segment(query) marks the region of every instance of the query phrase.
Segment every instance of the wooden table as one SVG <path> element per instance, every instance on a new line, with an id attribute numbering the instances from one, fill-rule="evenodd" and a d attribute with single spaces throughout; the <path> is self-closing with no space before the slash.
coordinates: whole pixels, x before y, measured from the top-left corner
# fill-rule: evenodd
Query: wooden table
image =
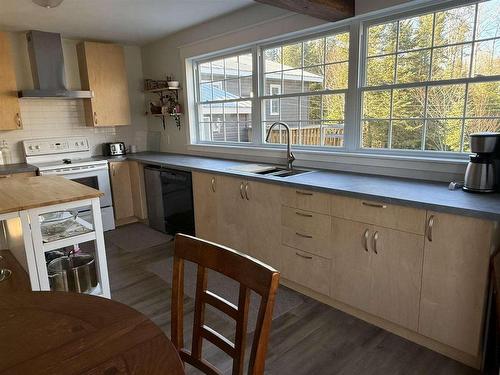
<path id="1" fill-rule="evenodd" d="M 80 374 L 92 375 L 103 374 L 109 375 L 120 374 L 158 374 L 179 375 L 184 374 L 183 366 L 176 350 L 170 341 L 159 328 L 144 315 L 125 305 L 103 298 L 79 294 L 59 292 L 21 292 L 0 296 L 0 374 L 59 374 L 63 375 Z"/>

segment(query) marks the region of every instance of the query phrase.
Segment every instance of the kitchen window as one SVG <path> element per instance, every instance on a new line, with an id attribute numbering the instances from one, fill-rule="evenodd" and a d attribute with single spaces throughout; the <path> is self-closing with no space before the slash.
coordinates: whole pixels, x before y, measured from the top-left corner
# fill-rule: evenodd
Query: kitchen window
<path id="1" fill-rule="evenodd" d="M 251 53 L 247 52 L 234 55 L 224 56 L 201 62 L 197 64 L 198 79 L 197 102 L 199 139 L 203 142 L 250 142 L 252 138 L 252 104 L 251 99 L 253 95 L 252 91 L 254 71 L 253 66 L 253 57 Z"/>
<path id="2" fill-rule="evenodd" d="M 310 146 L 343 147 L 345 99 L 348 79 L 349 33 L 344 31 L 298 41 L 262 48 L 263 82 L 261 95 L 262 121 L 262 128 L 265 133 L 275 121 L 284 121 L 291 127 L 292 144 Z M 283 128 L 274 128 L 270 136 L 269 143 L 284 143 Z"/>
<path id="3" fill-rule="evenodd" d="M 468 136 L 474 131 L 500 131 L 500 0 L 490 0 L 481 2 L 444 3 L 385 17 L 356 19 L 329 30 L 264 44 L 257 44 L 248 49 L 194 61 L 197 117 L 197 142 L 273 147 L 285 143 L 284 130 L 277 126 L 273 130 L 268 144 L 265 140 L 266 132 L 275 120 L 290 124 L 293 143 L 296 148 L 376 154 L 380 153 L 412 156 L 464 158 L 469 151 Z"/>
<path id="4" fill-rule="evenodd" d="M 368 149 L 389 149 L 454 152 L 469 152 L 468 135 L 477 131 L 500 131 L 500 1 L 496 0 L 438 11 L 378 24 L 367 25 L 365 29 L 366 41 L 363 65 L 362 112 L 361 122 L 362 134 L 361 147 Z"/>

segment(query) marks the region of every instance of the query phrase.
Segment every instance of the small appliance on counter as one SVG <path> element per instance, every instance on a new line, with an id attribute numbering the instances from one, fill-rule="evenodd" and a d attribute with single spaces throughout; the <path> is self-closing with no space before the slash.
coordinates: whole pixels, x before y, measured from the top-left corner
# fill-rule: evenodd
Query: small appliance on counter
<path id="1" fill-rule="evenodd" d="M 499 187 L 498 180 L 500 176 L 496 170 L 500 165 L 500 133 L 488 132 L 483 132 L 479 133 L 474 133 L 470 135 L 470 143 L 471 151 L 476 154 L 470 156 L 470 160 L 466 170 L 463 190 L 472 192 L 485 193 L 494 192 Z"/>
<path id="2" fill-rule="evenodd" d="M 124 155 L 126 154 L 126 150 L 125 143 L 123 142 L 112 142 L 110 143 L 104 143 L 103 146 L 103 154 L 106 156 L 115 156 Z"/>

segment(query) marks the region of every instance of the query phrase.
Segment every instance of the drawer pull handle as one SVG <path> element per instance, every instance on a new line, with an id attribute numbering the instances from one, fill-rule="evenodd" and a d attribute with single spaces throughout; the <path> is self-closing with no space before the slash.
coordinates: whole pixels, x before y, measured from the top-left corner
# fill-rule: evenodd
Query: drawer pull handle
<path id="1" fill-rule="evenodd" d="M 296 190 L 296 194 L 308 196 L 312 196 L 313 194 L 314 193 L 299 191 L 300 190 Z"/>
<path id="2" fill-rule="evenodd" d="M 434 219 L 434 215 L 431 215 L 428 220 L 427 229 L 427 237 L 429 242 L 432 242 L 433 240 L 433 231 Z"/>
<path id="3" fill-rule="evenodd" d="M 310 239 L 314 237 L 313 236 L 307 235 L 297 232 L 296 231 L 296 235 L 301 237 Z"/>
<path id="4" fill-rule="evenodd" d="M 211 188 L 212 192 L 214 192 L 215 194 L 216 190 L 216 184 L 215 177 L 212 177 L 211 180 Z"/>
<path id="5" fill-rule="evenodd" d="M 373 249 L 375 254 L 378 254 L 377 243 L 379 238 L 379 234 L 378 231 L 376 231 L 373 236 Z"/>
<path id="6" fill-rule="evenodd" d="M 97 125 L 98 125 L 97 112 L 94 112 L 94 124 Z"/>
<path id="7" fill-rule="evenodd" d="M 362 205 L 370 207 L 380 208 L 384 209 L 388 207 L 387 206 L 383 204 L 374 203 L 368 202 L 363 201 L 362 204 Z"/>
<path id="8" fill-rule="evenodd" d="M 304 217 L 310 217 L 310 218 L 314 216 L 311 214 L 307 214 L 300 212 L 296 211 L 296 213 L 295 211 L 296 215 Z"/>
<path id="9" fill-rule="evenodd" d="M 245 186 L 244 193 L 245 191 L 245 196 L 246 200 L 249 200 L 248 189 L 248 183 L 246 183 Z"/>
<path id="10" fill-rule="evenodd" d="M 296 255 L 305 259 L 313 259 L 313 258 L 312 256 L 308 256 L 301 254 L 297 252 L 296 251 Z"/>
<path id="11" fill-rule="evenodd" d="M 245 199 L 244 196 L 243 190 L 244 184 L 242 181 L 240 184 L 240 195 L 241 199 Z"/>
<path id="12" fill-rule="evenodd" d="M 363 235 L 364 239 L 364 248 L 367 253 L 369 251 L 368 246 L 369 229 L 366 229 Z"/>
<path id="13" fill-rule="evenodd" d="M 16 122 L 18 128 L 19 126 L 19 129 L 22 125 L 22 121 L 19 113 L 16 113 Z"/>

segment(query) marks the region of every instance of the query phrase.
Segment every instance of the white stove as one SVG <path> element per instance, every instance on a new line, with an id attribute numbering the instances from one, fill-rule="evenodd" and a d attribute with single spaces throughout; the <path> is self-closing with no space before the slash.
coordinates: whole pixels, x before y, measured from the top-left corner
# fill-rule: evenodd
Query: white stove
<path id="1" fill-rule="evenodd" d="M 51 138 L 27 140 L 23 141 L 23 146 L 26 159 L 26 162 L 37 167 L 40 175 L 59 175 L 102 191 L 105 194 L 100 198 L 103 226 L 104 231 L 110 230 L 115 228 L 108 164 L 107 160 L 99 158 L 93 158 L 91 154 L 89 140 L 85 137 L 68 137 L 64 138 Z M 81 209 L 80 216 L 90 215 L 90 213 Z"/>

